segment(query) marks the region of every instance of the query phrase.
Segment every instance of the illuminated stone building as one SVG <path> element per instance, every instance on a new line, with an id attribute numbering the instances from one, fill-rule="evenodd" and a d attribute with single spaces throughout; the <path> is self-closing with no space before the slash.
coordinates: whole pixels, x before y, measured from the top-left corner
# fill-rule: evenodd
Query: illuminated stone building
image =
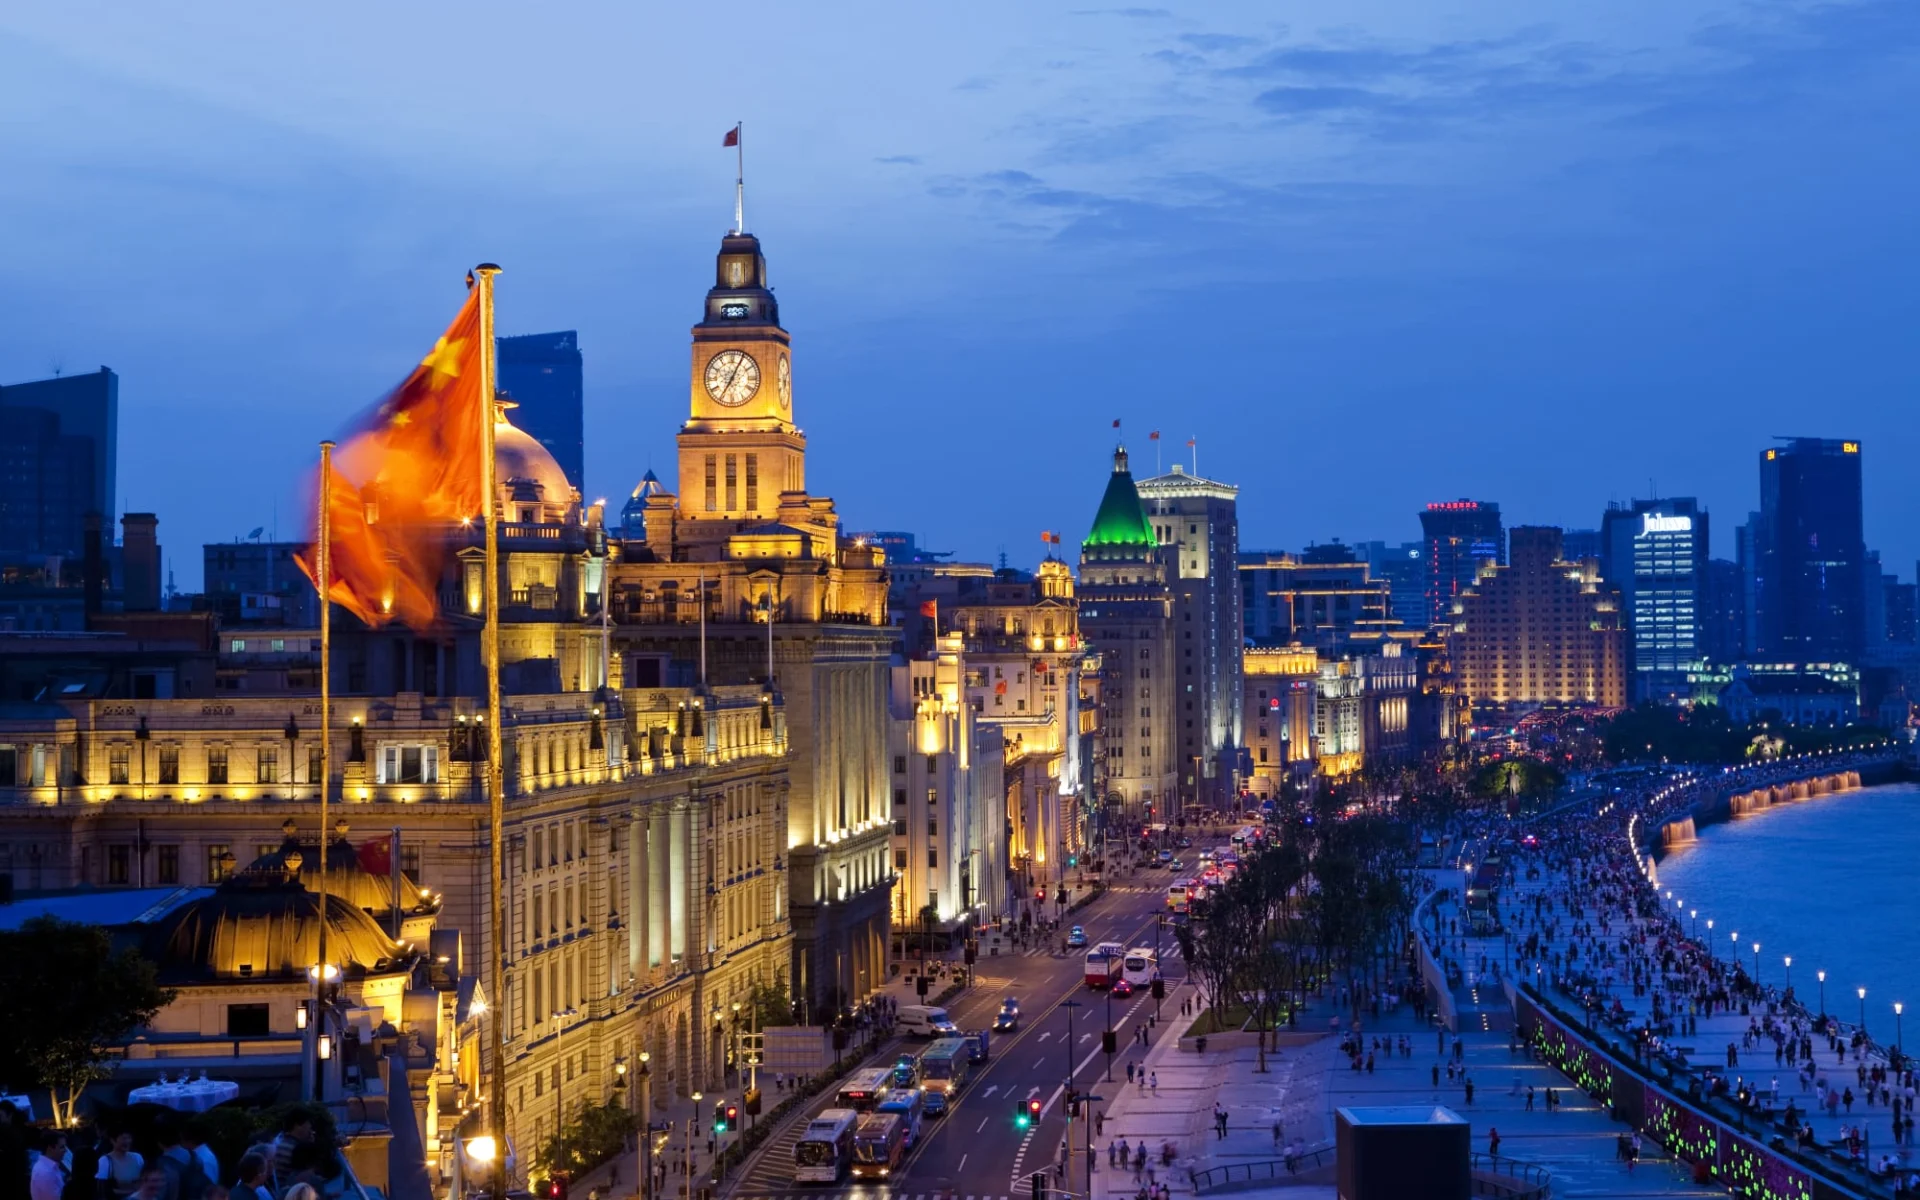
<path id="1" fill-rule="evenodd" d="M 1241 720 L 1241 660 L 1244 621 L 1237 520 L 1237 487 L 1189 474 L 1176 462 L 1168 473 L 1142 480 L 1136 488 L 1161 549 L 1167 584 L 1173 597 L 1173 747 L 1182 802 L 1221 808 L 1237 793 L 1243 735 Z"/>
<path id="2" fill-rule="evenodd" d="M 1591 561 L 1575 564 L 1561 560 L 1559 530 L 1548 527 L 1516 527 L 1511 534 L 1511 566 L 1484 566 L 1472 586 L 1454 603 L 1448 650 L 1455 684 L 1475 709 L 1507 705 L 1624 706 L 1626 702 L 1625 636 L 1618 594 L 1600 582 L 1597 565 Z"/>
<path id="3" fill-rule="evenodd" d="M 892 669 L 892 828 L 894 933 L 910 944 L 913 933 L 950 932 L 969 919 L 976 925 L 997 920 L 1008 913 L 1008 830 L 1003 787 L 1003 735 L 994 722 L 981 719 L 968 699 L 965 679 L 968 669 L 961 633 L 941 635 L 934 650 L 898 661 Z"/>
<path id="4" fill-rule="evenodd" d="M 1243 660 L 1243 718 L 1249 761 L 1248 791 L 1260 799 L 1278 799 L 1283 783 L 1303 784 L 1312 774 L 1315 757 L 1314 735 L 1319 657 L 1312 645 L 1247 647 Z"/>
<path id="5" fill-rule="evenodd" d="M 628 692 L 650 693 L 676 680 L 696 689 L 759 688 L 785 713 L 794 751 L 762 808 L 783 814 L 786 837 L 747 871 L 769 880 L 781 899 L 764 903 L 755 919 L 792 921 L 791 987 L 808 1015 L 834 1011 L 884 983 L 892 886 L 891 783 L 888 767 L 890 658 L 899 632 L 888 625 L 887 578 L 882 551 L 843 535 L 832 500 L 806 491 L 806 437 L 795 421 L 791 351 L 757 237 L 738 231 L 724 237 L 699 322 L 692 327 L 689 415 L 678 436 L 678 493 L 642 485 L 628 505 L 628 523 L 637 514 L 644 536 L 611 544 L 612 668 Z"/>
<path id="6" fill-rule="evenodd" d="M 1178 814 L 1178 763 L 1173 730 L 1178 696 L 1173 639 L 1173 599 L 1160 543 L 1139 498 L 1123 447 L 1115 450 L 1112 473 L 1082 550 L 1078 592 L 1080 630 L 1101 659 L 1102 740 L 1105 805 L 1130 823 L 1164 820 Z"/>
<path id="7" fill-rule="evenodd" d="M 792 971 L 782 858 L 787 852 L 788 739 L 783 701 L 757 681 L 696 687 L 692 670 L 653 657 L 646 686 L 600 688 L 608 648 L 600 605 L 604 545 L 598 507 L 583 508 L 546 451 L 504 423 L 500 428 L 501 590 L 505 744 L 507 969 L 503 982 L 487 978 L 488 855 L 484 785 L 485 718 L 477 638 L 484 607 L 475 530 L 450 529 L 455 551 L 439 595 L 444 621 L 432 634 L 361 628 L 342 615 L 335 634 L 331 812 L 350 825 L 355 842 L 399 833 L 401 867 L 438 897 L 437 929 L 456 932 L 508 1044 L 509 1134 L 522 1146 L 537 1145 L 554 1130 L 553 1080 L 562 1079 L 568 1110 L 614 1097 L 615 1063 L 651 1051 L 656 1101 L 722 1082 L 734 1004 Z M 273 695 L 268 683 L 300 672 L 220 669 L 237 686 L 215 692 L 210 654 L 168 648 L 99 654 L 103 670 L 60 670 L 28 639 L 14 639 L 0 653 L 41 665 L 44 699 L 0 714 L 0 868 L 18 890 L 216 885 L 231 869 L 281 848 L 289 818 L 307 836 L 318 833 L 318 680 Z M 472 1072 L 420 1114 L 430 1162 L 444 1162 L 453 1122 L 480 1099 Z M 237 657 L 304 655 L 314 631 L 288 631 L 282 652 L 253 648 L 262 631 L 248 630 Z M 141 679 L 183 685 L 205 674 L 188 697 L 146 699 Z M 113 642 L 114 634 L 62 640 L 69 663 L 78 646 Z"/>

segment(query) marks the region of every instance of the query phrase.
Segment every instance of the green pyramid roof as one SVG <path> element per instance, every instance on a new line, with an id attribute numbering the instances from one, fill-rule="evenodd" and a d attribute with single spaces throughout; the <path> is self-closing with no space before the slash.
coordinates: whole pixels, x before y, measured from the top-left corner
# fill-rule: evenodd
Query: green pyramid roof
<path id="1" fill-rule="evenodd" d="M 1155 546 L 1157 541 L 1145 513 L 1128 466 L 1127 456 L 1123 447 L 1115 451 L 1114 468 L 1085 545 L 1089 547 L 1138 546 L 1149 548 Z"/>

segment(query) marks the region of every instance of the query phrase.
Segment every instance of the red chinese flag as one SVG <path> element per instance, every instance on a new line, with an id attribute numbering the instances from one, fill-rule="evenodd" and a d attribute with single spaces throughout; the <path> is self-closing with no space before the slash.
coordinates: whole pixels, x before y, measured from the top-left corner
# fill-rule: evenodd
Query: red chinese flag
<path id="1" fill-rule="evenodd" d="M 1113 428 L 1117 429 L 1121 427 L 1121 421 L 1118 419 L 1114 419 L 1112 423 Z"/>
<path id="2" fill-rule="evenodd" d="M 359 864 L 363 870 L 370 874 L 383 877 L 391 874 L 393 862 L 392 855 L 392 840 L 390 836 L 364 842 L 357 847 L 357 852 Z"/>
<path id="3" fill-rule="evenodd" d="M 448 534 L 451 524 L 480 515 L 483 503 L 482 420 L 490 417 L 481 389 L 481 346 L 478 290 L 471 290 L 451 325 L 403 382 L 357 422 L 333 455 L 335 475 L 328 491 L 332 541 L 331 597 L 371 624 L 390 617 L 419 629 L 433 624 L 436 609 L 434 599 L 451 547 Z M 299 557 L 309 579 L 316 578 L 314 546 Z"/>
<path id="4" fill-rule="evenodd" d="M 1156 430 L 1149 433 L 1150 440 L 1159 440 L 1161 436 L 1161 432 Z"/>
<path id="5" fill-rule="evenodd" d="M 932 619 L 937 617 L 937 600 L 928 600 L 921 603 L 919 610 L 921 617 Z"/>
<path id="6" fill-rule="evenodd" d="M 740 128 L 736 126 L 725 134 L 723 141 L 723 147 L 736 147 L 739 143 Z"/>

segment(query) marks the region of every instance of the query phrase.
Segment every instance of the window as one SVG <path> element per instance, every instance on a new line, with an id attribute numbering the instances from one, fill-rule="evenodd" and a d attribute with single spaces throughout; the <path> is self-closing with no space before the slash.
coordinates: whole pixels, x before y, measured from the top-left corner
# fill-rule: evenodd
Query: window
<path id="1" fill-rule="evenodd" d="M 927 757 L 927 770 L 930 775 L 938 771 L 938 756 L 930 753 Z"/>
<path id="2" fill-rule="evenodd" d="M 421 883 L 420 865 L 420 852 L 417 845 L 403 846 L 400 857 L 400 865 L 403 872 L 414 880 L 416 884 Z"/>
<path id="3" fill-rule="evenodd" d="M 928 853 L 928 867 L 931 869 L 937 869 L 938 865 L 938 853 L 937 849 L 929 848 Z"/>
<path id="4" fill-rule="evenodd" d="M 281 638 L 275 638 L 270 640 L 270 648 L 272 652 L 284 652 L 285 648 L 285 640 Z"/>
<path id="5" fill-rule="evenodd" d="M 738 485 L 738 477 L 737 456 L 729 453 L 725 458 L 725 469 L 726 509 L 731 512 L 737 508 Z"/>
<path id="6" fill-rule="evenodd" d="M 206 877 L 210 883 L 218 883 L 226 878 L 227 865 L 224 860 L 231 849 L 230 843 L 213 843 L 206 846 L 206 858 L 207 862 Z"/>
<path id="7" fill-rule="evenodd" d="M 257 751 L 256 774 L 256 781 L 263 784 L 275 783 L 279 781 L 277 761 L 277 746 L 260 746 Z"/>
<path id="8" fill-rule="evenodd" d="M 17 752 L 14 746 L 0 746 L 0 786 L 13 786 L 17 781 Z"/>
<path id="9" fill-rule="evenodd" d="M 111 885 L 124 885 L 130 882 L 131 846 L 123 843 L 108 846 L 107 878 L 106 882 Z"/>
<path id="10" fill-rule="evenodd" d="M 227 1037 L 263 1037 L 270 1034 L 269 1004 L 261 1003 L 231 1004 L 227 1006 Z"/>
<path id="11" fill-rule="evenodd" d="M 177 745 L 162 745 L 158 751 L 158 782 L 162 785 L 177 785 L 179 781 L 179 749 Z M 0 773 L 0 778 L 4 778 L 4 773 Z"/>
<path id="12" fill-rule="evenodd" d="M 745 507 L 750 511 L 758 508 L 758 486 L 757 455 L 749 452 L 745 457 Z"/>
<path id="13" fill-rule="evenodd" d="M 317 742 L 309 745 L 307 760 L 307 783 L 319 784 L 324 770 L 322 759 L 322 746 Z"/>
<path id="14" fill-rule="evenodd" d="M 894 791 L 894 805 L 897 807 L 906 805 L 907 800 L 907 793 L 905 788 L 896 788 Z"/>
<path id="15" fill-rule="evenodd" d="M 705 454 L 704 459 L 704 507 L 707 512 L 718 512 L 717 465 L 717 458 L 715 454 Z"/>
<path id="16" fill-rule="evenodd" d="M 907 820 L 904 818 L 895 819 L 894 826 L 894 834 L 901 836 L 905 836 L 907 832 Z"/>
<path id="17" fill-rule="evenodd" d="M 537 828 L 532 832 L 531 847 L 531 856 L 529 869 L 538 870 L 546 867 L 546 858 L 544 850 L 545 837 L 543 830 Z"/>
<path id="18" fill-rule="evenodd" d="M 928 817 L 928 837 L 933 838 L 938 836 L 938 820 L 934 817 Z"/>
<path id="19" fill-rule="evenodd" d="M 156 882 L 162 884 L 178 884 L 180 880 L 180 847 L 176 845 L 161 845 L 156 848 Z"/>
<path id="20" fill-rule="evenodd" d="M 905 773 L 906 769 L 906 756 L 897 754 L 894 758 L 894 773 L 899 774 Z"/>
<path id="21" fill-rule="evenodd" d="M 110 785 L 125 785 L 129 783 L 131 747 L 125 744 L 115 744 L 109 747 L 109 777 L 108 781 Z"/>
<path id="22" fill-rule="evenodd" d="M 230 641 L 230 652 L 235 653 L 244 653 L 246 649 L 246 642 L 244 638 L 232 638 Z"/>
<path id="23" fill-rule="evenodd" d="M 904 871 L 907 866 L 907 850 L 903 849 L 896 849 L 894 853 L 894 867 L 896 871 Z"/>
<path id="24" fill-rule="evenodd" d="M 228 783 L 228 749 L 223 746 L 208 746 L 207 751 L 207 784 L 222 785 Z"/>
<path id="25" fill-rule="evenodd" d="M 390 744 L 382 747 L 378 763 L 379 769 L 376 782 L 384 784 L 417 784 L 438 782 L 438 746 L 418 744 Z"/>
<path id="26" fill-rule="evenodd" d="M 934 806 L 938 804 L 938 790 L 935 788 L 929 788 L 927 794 L 927 802 L 930 806 Z"/>

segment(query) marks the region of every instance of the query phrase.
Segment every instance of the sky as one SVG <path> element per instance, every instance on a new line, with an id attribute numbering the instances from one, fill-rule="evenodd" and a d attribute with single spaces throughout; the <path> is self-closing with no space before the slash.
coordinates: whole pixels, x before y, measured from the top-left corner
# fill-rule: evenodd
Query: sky
<path id="1" fill-rule="evenodd" d="M 748 228 L 761 237 L 793 342 L 795 414 L 810 438 L 809 490 L 834 497 L 847 529 L 909 529 L 934 548 L 1031 567 L 1044 529 L 1084 537 L 1105 483 L 1117 418 L 1142 475 L 1159 429 L 1168 464 L 1193 438 L 1201 474 L 1239 485 L 1242 547 L 1292 550 L 1328 538 L 1414 540 L 1425 502 L 1466 496 L 1500 503 L 1507 521 L 1593 528 L 1608 500 L 1694 494 L 1712 511 L 1715 554 L 1731 557 L 1734 528 L 1757 503 L 1757 456 L 1775 435 L 1849 437 L 1863 442 L 1868 540 L 1906 578 L 1920 552 L 1919 421 L 1920 6 L 1909 0 L 1479 0 L 1333 0 L 1105 8 L 986 2 L 952 5 L 359 3 L 296 7 L 204 0 L 178 5 L 16 0 L 0 21 L 0 384 L 111 365 L 120 375 L 122 508 L 154 511 L 180 588 L 198 588 L 201 544 L 267 528 L 300 537 L 302 482 L 318 443 L 410 369 L 457 308 L 470 264 L 498 261 L 501 333 L 578 329 L 587 372 L 587 498 L 620 501 L 649 466 L 673 484 L 674 436 L 687 411 L 688 338 L 732 214 L 734 160 L 721 135 L 745 122 Z"/>

